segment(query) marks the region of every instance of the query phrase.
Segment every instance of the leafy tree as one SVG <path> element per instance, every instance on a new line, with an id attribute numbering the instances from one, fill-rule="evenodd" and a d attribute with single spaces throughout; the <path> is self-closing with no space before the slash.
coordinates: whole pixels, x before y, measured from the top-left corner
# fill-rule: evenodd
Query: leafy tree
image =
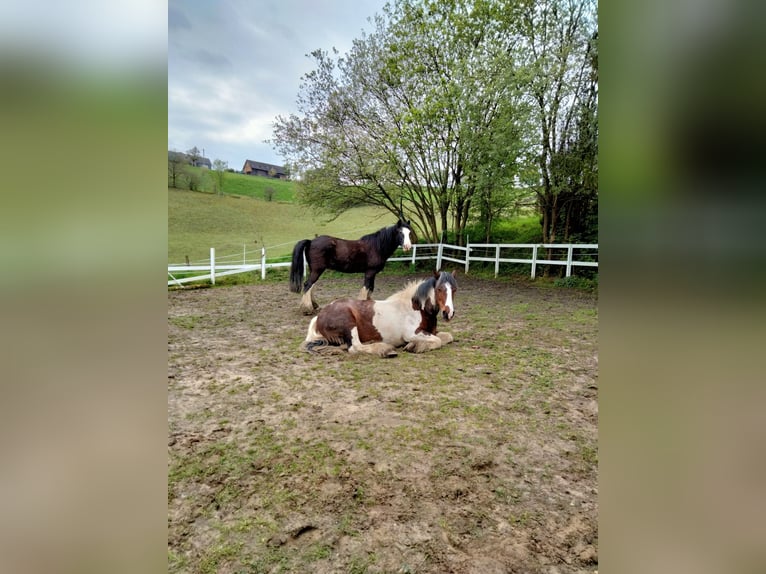
<path id="1" fill-rule="evenodd" d="M 204 178 L 201 174 L 198 169 L 191 166 L 185 166 L 185 172 L 184 174 L 188 184 L 188 188 L 192 191 L 201 191 L 204 183 Z"/>
<path id="2" fill-rule="evenodd" d="M 221 196 L 223 193 L 223 189 L 226 176 L 226 172 L 228 167 L 228 162 L 220 159 L 215 159 L 212 164 L 213 168 L 213 184 L 215 192 Z"/>
<path id="3" fill-rule="evenodd" d="M 583 159 L 596 107 L 582 104 L 587 90 L 585 56 L 589 30 L 595 29 L 593 0 L 399 0 L 375 17 L 375 31 L 356 40 L 345 57 L 318 50 L 311 53 L 316 68 L 304 76 L 298 99 L 299 114 L 276 119 L 273 141 L 295 171 L 300 172 L 299 196 L 304 202 L 337 214 L 355 205 L 380 205 L 397 215 L 402 209 L 421 237 L 436 240 L 441 230 L 452 229 L 459 243 L 464 241 L 464 230 L 471 216 L 482 221 L 488 239 L 495 218 L 529 203 L 536 196 L 548 239 L 555 237 L 560 214 L 568 213 L 572 222 L 580 216 L 574 207 L 565 212 L 556 203 L 573 180 L 585 180 Z"/>
<path id="4" fill-rule="evenodd" d="M 530 71 L 528 83 L 529 92 L 536 106 L 538 131 L 537 160 L 539 167 L 539 179 L 535 184 L 544 242 L 551 243 L 569 239 L 573 230 L 583 225 L 583 219 L 595 214 L 593 204 L 597 199 L 597 32 L 595 0 L 527 0 L 522 8 L 521 17 L 517 22 L 524 44 L 527 66 Z"/>
<path id="5" fill-rule="evenodd" d="M 169 151 L 168 156 L 168 183 L 170 187 L 176 188 L 180 188 L 180 184 L 182 184 L 185 177 L 185 171 L 184 166 L 188 164 L 188 162 L 185 156 L 179 152 Z"/>

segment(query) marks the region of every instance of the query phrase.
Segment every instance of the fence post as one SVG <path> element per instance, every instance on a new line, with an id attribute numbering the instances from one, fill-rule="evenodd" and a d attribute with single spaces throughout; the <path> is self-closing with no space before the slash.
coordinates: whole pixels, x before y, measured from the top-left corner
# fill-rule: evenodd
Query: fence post
<path id="1" fill-rule="evenodd" d="M 438 246 L 437 253 L 436 271 L 440 271 L 441 270 L 442 262 L 443 244 L 440 242 Z"/>
<path id="2" fill-rule="evenodd" d="M 496 278 L 499 274 L 499 264 L 500 246 L 498 243 L 495 248 L 495 276 Z"/>
<path id="3" fill-rule="evenodd" d="M 537 255 L 537 251 L 538 245 L 534 245 L 533 248 L 532 262 L 531 273 L 531 278 L 534 279 L 536 275 Z"/>
<path id="4" fill-rule="evenodd" d="M 261 260 L 261 279 L 265 281 L 266 273 L 266 251 L 265 247 L 262 247 Z"/>
<path id="5" fill-rule="evenodd" d="M 469 270 L 470 260 L 470 243 L 468 239 L 468 236 L 466 236 L 465 267 L 465 274 L 467 275 Z"/>
<path id="6" fill-rule="evenodd" d="M 215 248 L 211 246 L 210 251 L 210 266 L 211 284 L 215 286 Z"/>
<path id="7" fill-rule="evenodd" d="M 571 275 L 572 264 L 573 258 L 573 245 L 569 243 L 568 250 L 567 258 L 566 273 L 566 277 L 570 277 Z"/>
<path id="8" fill-rule="evenodd" d="M 413 244 L 412 247 L 412 260 L 411 265 L 414 267 L 416 264 L 416 252 L 417 244 Z"/>

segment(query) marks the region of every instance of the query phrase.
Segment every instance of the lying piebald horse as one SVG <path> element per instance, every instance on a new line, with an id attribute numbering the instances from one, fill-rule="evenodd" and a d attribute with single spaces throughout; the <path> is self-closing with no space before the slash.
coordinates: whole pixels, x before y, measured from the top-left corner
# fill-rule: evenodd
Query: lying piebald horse
<path id="1" fill-rule="evenodd" d="M 403 289 L 384 300 L 358 299 L 347 298 L 334 301 L 324 308 L 310 322 L 304 346 L 307 351 L 314 352 L 317 347 L 331 346 L 343 346 L 351 353 L 364 352 L 385 357 L 397 356 L 395 348 L 403 346 L 405 351 L 420 353 L 439 348 L 453 341 L 452 334 L 437 332 L 437 318 L 440 311 L 445 321 L 450 321 L 455 313 L 454 301 L 457 285 L 454 272 L 435 272 L 434 276 L 417 283 L 412 281 Z"/>

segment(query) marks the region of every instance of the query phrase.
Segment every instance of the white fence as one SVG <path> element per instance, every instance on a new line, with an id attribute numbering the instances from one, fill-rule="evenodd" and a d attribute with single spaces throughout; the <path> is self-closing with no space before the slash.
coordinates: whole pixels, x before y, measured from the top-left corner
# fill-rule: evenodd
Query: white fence
<path id="1" fill-rule="evenodd" d="M 441 270 L 445 261 L 459 264 L 463 266 L 465 273 L 469 272 L 470 262 L 494 262 L 495 277 L 499 274 L 501 263 L 531 264 L 531 277 L 535 279 L 538 265 L 566 266 L 566 277 L 571 276 L 574 267 L 598 267 L 598 244 L 476 244 L 470 243 L 465 246 L 441 244 L 414 244 L 411 253 L 404 255 L 400 249 L 387 261 L 400 261 L 409 262 L 413 265 L 420 260 L 435 260 L 435 269 Z M 255 271 L 261 271 L 261 278 L 265 279 L 267 269 L 271 269 L 290 266 L 290 262 L 266 263 L 266 248 L 261 249 L 261 259 L 259 264 L 246 263 L 244 256 L 242 263 L 216 263 L 215 248 L 210 248 L 210 260 L 203 263 L 194 265 L 168 265 L 168 286 L 201 281 L 209 281 L 214 284 L 217 277 Z M 223 262 L 239 255 L 220 258 Z M 205 272 L 199 275 L 187 276 L 188 273 Z M 530 257 L 523 257 L 528 253 Z"/>

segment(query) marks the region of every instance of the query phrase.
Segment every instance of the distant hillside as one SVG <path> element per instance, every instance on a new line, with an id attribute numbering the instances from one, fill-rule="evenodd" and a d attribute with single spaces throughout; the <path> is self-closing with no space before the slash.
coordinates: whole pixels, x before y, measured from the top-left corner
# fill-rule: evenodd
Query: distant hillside
<path id="1" fill-rule="evenodd" d="M 261 199 L 282 202 L 293 202 L 295 198 L 295 182 L 258 176 L 251 176 L 233 172 L 226 172 L 223 188 L 223 194 L 246 196 Z M 213 172 L 206 169 L 188 166 L 184 169 L 197 173 L 202 179 L 201 190 L 206 191 L 213 191 Z"/>
<path id="2" fill-rule="evenodd" d="M 352 209 L 332 221 L 290 201 L 266 201 L 258 197 L 261 190 L 271 183 L 277 190 L 280 183 L 289 187 L 280 188 L 285 197 L 291 197 L 293 183 L 254 176 L 230 174 L 232 182 L 236 182 L 251 193 L 226 194 L 222 196 L 211 193 L 194 192 L 168 188 L 168 263 L 183 263 L 188 255 L 190 261 L 208 259 L 210 247 L 215 247 L 217 256 L 235 255 L 244 254 L 249 262 L 259 262 L 261 246 L 266 246 L 268 259 L 290 255 L 297 240 L 323 234 L 328 234 L 349 238 L 356 238 L 396 222 L 396 217 L 383 209 L 368 207 Z"/>

